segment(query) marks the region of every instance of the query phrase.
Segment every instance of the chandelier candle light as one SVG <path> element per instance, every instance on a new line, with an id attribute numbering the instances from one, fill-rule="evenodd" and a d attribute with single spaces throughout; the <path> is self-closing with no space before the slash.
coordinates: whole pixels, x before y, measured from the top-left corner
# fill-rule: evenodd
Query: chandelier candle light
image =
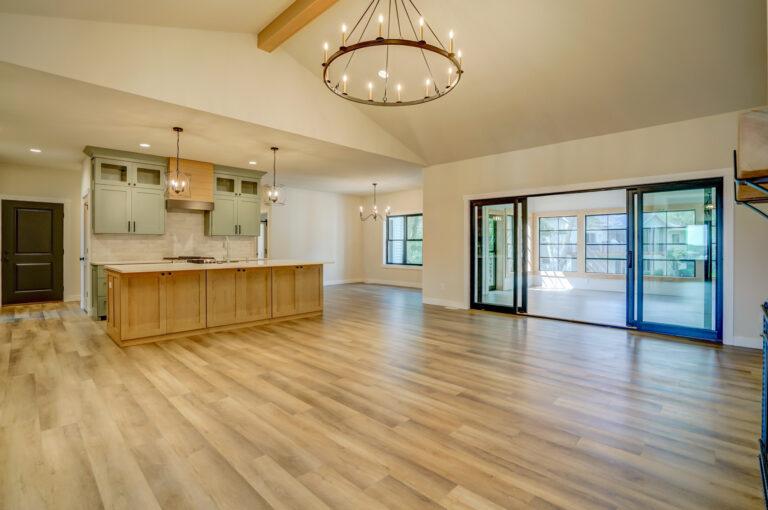
<path id="1" fill-rule="evenodd" d="M 447 32 L 447 48 L 412 0 L 371 0 L 350 30 L 346 23 L 341 25 L 341 46 L 330 55 L 328 43 L 323 43 L 323 80 L 328 89 L 341 98 L 360 103 L 377 106 L 405 106 L 421 104 L 441 98 L 456 88 L 463 74 L 463 56 L 461 51 L 455 51 L 455 34 L 453 30 Z M 441 62 L 448 63 L 447 82 L 442 86 L 443 77 L 433 75 L 433 68 Z M 409 77 L 417 84 L 419 79 L 425 80 L 425 93 L 422 98 L 418 93 L 418 86 L 407 87 Z M 406 73 L 413 73 L 413 62 L 424 63 L 423 74 L 419 73 L 416 65 L 416 76 L 403 76 L 400 70 L 407 69 Z M 383 82 L 382 87 L 374 87 L 372 79 L 377 75 Z M 396 101 L 391 98 L 393 84 L 389 78 L 396 80 Z M 387 13 L 375 12 L 380 5 L 387 8 Z M 370 58 L 381 59 L 377 65 L 370 65 Z M 409 52 L 415 56 L 416 60 L 407 60 Z M 379 47 L 383 48 L 383 54 L 373 50 Z M 406 94 L 411 90 L 411 98 Z"/>
<path id="2" fill-rule="evenodd" d="M 373 205 L 371 211 L 371 213 L 366 216 L 363 215 L 364 208 L 360 205 L 359 210 L 360 220 L 364 222 L 370 219 L 377 221 L 380 216 L 378 210 L 376 198 L 376 193 L 377 183 L 373 183 Z M 391 208 L 388 205 L 385 209 L 385 217 L 389 217 Z"/>

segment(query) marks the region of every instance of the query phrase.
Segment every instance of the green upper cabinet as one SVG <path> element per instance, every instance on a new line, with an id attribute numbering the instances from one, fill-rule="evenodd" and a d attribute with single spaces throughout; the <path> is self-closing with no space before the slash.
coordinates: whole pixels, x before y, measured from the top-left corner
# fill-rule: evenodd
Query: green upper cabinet
<path id="1" fill-rule="evenodd" d="M 214 195 L 214 210 L 208 213 L 208 235 L 237 235 L 237 199 L 234 195 L 228 196 Z"/>
<path id="2" fill-rule="evenodd" d="M 126 186 L 94 183 L 92 197 L 93 223 L 93 230 L 95 234 L 103 233 L 126 234 L 131 232 L 131 194 L 133 190 Z"/>
<path id="3" fill-rule="evenodd" d="M 131 191 L 131 233 L 140 234 L 163 234 L 165 223 L 165 193 L 161 190 L 136 188 Z"/>
<path id="4" fill-rule="evenodd" d="M 222 167 L 215 167 L 214 184 L 214 210 L 207 214 L 206 235 L 231 235 L 258 236 L 259 232 L 261 201 L 261 177 L 264 172 L 256 172 L 242 169 Z"/>
<path id="5" fill-rule="evenodd" d="M 165 223 L 165 179 L 167 166 L 164 158 L 91 147 L 87 147 L 85 153 L 92 157 L 93 175 L 92 197 L 93 233 L 98 234 L 163 234 Z"/>

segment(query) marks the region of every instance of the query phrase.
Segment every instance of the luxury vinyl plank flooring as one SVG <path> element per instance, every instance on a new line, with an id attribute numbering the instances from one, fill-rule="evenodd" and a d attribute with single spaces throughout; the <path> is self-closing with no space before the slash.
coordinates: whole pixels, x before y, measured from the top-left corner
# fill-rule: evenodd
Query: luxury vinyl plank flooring
<path id="1" fill-rule="evenodd" d="M 0 509 L 120 508 L 435 509 L 762 509 L 756 442 L 758 436 L 761 357 L 757 351 L 672 340 L 613 329 L 422 306 L 419 291 L 368 285 L 327 287 L 325 316 L 120 349 L 104 334 L 103 325 L 84 316 L 74 303 L 0 307 Z"/>

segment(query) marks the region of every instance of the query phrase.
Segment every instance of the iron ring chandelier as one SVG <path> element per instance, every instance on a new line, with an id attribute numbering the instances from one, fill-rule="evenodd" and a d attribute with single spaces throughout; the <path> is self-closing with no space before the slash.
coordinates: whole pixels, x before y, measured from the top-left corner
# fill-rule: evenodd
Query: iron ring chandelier
<path id="1" fill-rule="evenodd" d="M 442 42 L 430 25 L 426 21 L 412 0 L 407 0 L 411 7 L 407 7 L 406 0 L 388 0 L 387 5 L 388 20 L 385 30 L 383 13 L 378 15 L 378 37 L 363 40 L 377 10 L 386 0 L 371 0 L 367 7 L 348 34 L 346 25 L 342 25 L 341 46 L 334 53 L 329 55 L 329 43 L 324 43 L 323 80 L 327 88 L 337 96 L 357 103 L 378 106 L 408 106 L 421 104 L 442 98 L 457 86 L 464 72 L 461 50 L 454 52 L 454 31 L 449 32 L 448 49 Z M 390 49 L 395 47 L 410 48 L 421 53 L 425 69 L 425 79 L 423 83 L 423 95 L 419 94 L 412 98 L 402 99 L 402 82 L 390 83 Z M 384 80 L 383 94 L 374 96 L 374 81 L 368 81 L 367 96 L 356 94 L 349 89 L 350 81 L 349 77 L 350 69 L 356 53 L 379 47 L 385 48 L 383 67 L 378 72 L 378 77 Z M 427 55 L 432 54 L 448 63 L 447 78 L 437 77 Z M 356 42 L 347 44 L 359 27 L 361 28 Z M 341 72 L 332 73 L 334 63 L 344 67 Z M 418 15 L 418 30 L 412 20 Z M 413 38 L 406 37 L 409 28 Z M 397 33 L 397 37 L 393 36 L 393 28 Z M 432 44 L 431 38 L 435 40 L 436 44 Z"/>

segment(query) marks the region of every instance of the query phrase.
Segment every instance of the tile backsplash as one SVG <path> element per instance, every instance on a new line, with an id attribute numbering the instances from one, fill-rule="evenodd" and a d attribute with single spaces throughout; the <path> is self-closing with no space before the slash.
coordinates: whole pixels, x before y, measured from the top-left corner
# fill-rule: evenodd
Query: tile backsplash
<path id="1" fill-rule="evenodd" d="M 91 235 L 90 260 L 97 263 L 158 260 L 167 257 L 187 255 L 212 256 L 218 258 L 226 257 L 225 236 L 204 236 L 204 212 L 166 212 L 165 235 L 125 235 L 105 234 Z M 229 236 L 231 258 L 257 257 L 257 237 Z"/>

